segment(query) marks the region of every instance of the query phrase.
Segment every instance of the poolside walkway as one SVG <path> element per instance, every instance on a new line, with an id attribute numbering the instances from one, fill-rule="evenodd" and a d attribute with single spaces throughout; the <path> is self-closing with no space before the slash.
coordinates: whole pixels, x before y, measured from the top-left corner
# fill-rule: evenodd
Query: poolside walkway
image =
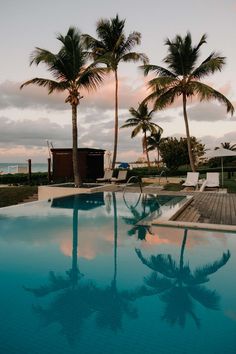
<path id="1" fill-rule="evenodd" d="M 157 193 L 163 195 L 192 195 L 193 199 L 180 214 L 177 214 L 175 218 L 172 218 L 172 221 L 191 223 L 211 224 L 226 225 L 236 225 L 236 193 L 227 194 L 216 192 L 188 192 L 184 191 L 178 192 L 166 191 L 153 187 L 149 186 L 143 188 L 143 192 L 153 194 Z M 141 190 L 137 187 L 127 187 L 127 191 L 131 192 L 138 192 Z"/>
<path id="2" fill-rule="evenodd" d="M 192 202 L 173 220 L 177 221 L 181 221 L 203 223 L 215 224 L 232 225 L 236 225 L 236 194 L 232 194 L 210 193 L 205 192 L 203 193 L 195 193 Z"/>

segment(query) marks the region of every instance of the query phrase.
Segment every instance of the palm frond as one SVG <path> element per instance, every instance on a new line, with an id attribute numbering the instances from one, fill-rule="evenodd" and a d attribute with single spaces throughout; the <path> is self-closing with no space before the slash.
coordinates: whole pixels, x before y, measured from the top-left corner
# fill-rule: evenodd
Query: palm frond
<path id="1" fill-rule="evenodd" d="M 49 274 L 49 283 L 48 285 L 44 285 L 38 288 L 29 288 L 24 286 L 24 289 L 29 292 L 33 293 L 36 297 L 42 297 L 46 296 L 51 293 L 57 292 L 58 291 L 69 287 L 71 283 L 69 279 L 64 277 L 55 275 L 55 273 L 51 271 Z"/>
<path id="2" fill-rule="evenodd" d="M 165 76 L 162 76 L 155 78 L 149 81 L 148 84 L 148 88 L 153 90 L 169 89 L 167 88 L 175 87 L 181 84 L 179 79 L 178 81 L 178 79 Z"/>
<path id="3" fill-rule="evenodd" d="M 212 53 L 209 57 L 200 64 L 200 66 L 195 69 L 191 74 L 189 79 L 193 78 L 196 79 L 200 79 L 221 70 L 225 63 L 225 57 L 218 56 L 216 53 Z"/>
<path id="4" fill-rule="evenodd" d="M 38 47 L 36 47 L 34 51 L 31 53 L 30 58 L 30 65 L 34 64 L 38 65 L 42 62 L 50 66 L 54 64 L 57 58 L 56 59 L 56 55 L 49 51 Z"/>
<path id="5" fill-rule="evenodd" d="M 146 76 L 150 73 L 150 71 L 154 72 L 158 75 L 167 77 L 172 78 L 177 78 L 177 75 L 173 73 L 167 69 L 163 67 L 155 65 L 149 64 L 144 65 L 140 66 L 140 68 L 144 73 L 145 77 Z"/>
<path id="6" fill-rule="evenodd" d="M 77 81 L 77 83 L 78 87 L 82 87 L 88 90 L 96 90 L 97 88 L 102 82 L 104 78 L 107 73 L 107 69 L 105 68 L 95 67 L 92 65 L 88 67 L 80 74 L 80 75 Z"/>
<path id="7" fill-rule="evenodd" d="M 203 34 L 198 44 L 194 47 L 194 51 L 197 51 L 198 53 L 198 51 L 203 44 L 208 43 L 206 42 L 207 36 L 207 34 Z"/>
<path id="8" fill-rule="evenodd" d="M 204 279 L 207 279 L 209 275 L 210 275 L 216 272 L 225 265 L 228 261 L 231 255 L 229 249 L 228 251 L 223 253 L 222 257 L 218 260 L 210 264 L 206 264 L 205 266 L 200 267 L 195 270 L 193 275 L 195 280 L 201 282 L 201 279 L 204 283 Z"/>
<path id="9" fill-rule="evenodd" d="M 136 31 L 130 33 L 127 38 L 124 42 L 122 46 L 120 48 L 120 53 L 121 55 L 125 55 L 125 54 L 130 52 L 135 45 L 139 45 L 141 42 L 141 33 Z"/>
<path id="10" fill-rule="evenodd" d="M 220 298 L 218 294 L 214 291 L 210 290 L 203 286 L 196 286 L 192 287 L 188 287 L 188 291 L 191 296 L 203 306 L 214 310 L 218 310 L 219 308 L 219 302 Z"/>
<path id="11" fill-rule="evenodd" d="M 167 67 L 177 75 L 186 77 L 193 71 L 194 67 L 199 55 L 200 43 L 197 47 L 192 46 L 192 41 L 191 34 L 187 31 L 186 37 L 182 37 L 178 34 L 172 41 L 167 39 L 165 43 L 168 47 L 168 55 L 164 58 L 164 62 L 169 66 Z"/>
<path id="12" fill-rule="evenodd" d="M 146 285 L 152 288 L 156 289 L 156 291 L 158 294 L 163 292 L 169 289 L 174 286 L 174 283 L 169 279 L 168 278 L 159 276 L 157 272 L 152 272 L 149 276 L 144 278 L 144 281 Z"/>
<path id="13" fill-rule="evenodd" d="M 120 129 L 133 127 L 137 126 L 137 123 L 135 122 L 129 122 L 131 123 L 126 123 L 120 127 Z"/>
<path id="14" fill-rule="evenodd" d="M 193 92 L 199 96 L 201 102 L 202 101 L 216 100 L 218 101 L 226 106 L 227 113 L 231 113 L 232 116 L 234 112 L 234 107 L 230 101 L 222 94 L 211 87 L 207 85 L 200 82 L 195 81 L 191 81 L 188 86 L 191 88 L 192 92 Z"/>
<path id="15" fill-rule="evenodd" d="M 176 264 L 177 263 L 171 259 L 173 258 L 169 255 L 166 255 L 160 254 L 156 256 L 152 256 L 148 259 L 144 258 L 140 249 L 135 249 L 137 255 L 142 262 L 144 264 L 151 269 L 162 274 L 163 275 L 169 278 L 175 278 L 178 271 Z"/>
<path id="16" fill-rule="evenodd" d="M 131 133 L 131 138 L 134 138 L 139 132 L 140 134 L 140 132 L 142 129 L 142 125 L 140 124 L 138 125 L 137 125 L 133 131 Z"/>
<path id="17" fill-rule="evenodd" d="M 167 90 L 166 91 L 164 90 L 157 91 L 156 95 L 156 99 L 154 103 L 154 109 L 157 110 L 161 110 L 167 107 L 173 103 L 177 97 L 181 95 L 182 94 L 181 89 L 181 88 L 177 86 L 178 87 L 174 87 Z M 155 98 L 155 95 L 154 96 Z"/>
<path id="18" fill-rule="evenodd" d="M 57 82 L 49 79 L 39 78 L 34 78 L 23 83 L 20 87 L 20 89 L 31 84 L 35 84 L 42 87 L 46 87 L 48 89 L 48 93 L 50 94 L 55 91 L 61 92 L 68 88 L 68 83 L 66 82 Z"/>
<path id="19" fill-rule="evenodd" d="M 146 54 L 142 53 L 134 52 L 130 52 L 126 54 L 124 54 L 121 58 L 121 60 L 125 62 L 132 62 L 130 61 L 135 62 L 142 61 L 143 63 L 147 63 L 149 60 Z"/>
<path id="20" fill-rule="evenodd" d="M 82 34 L 81 37 L 82 42 L 87 50 L 91 50 L 93 54 L 94 58 L 104 54 L 106 48 L 105 47 L 102 41 L 99 40 L 87 34 Z"/>

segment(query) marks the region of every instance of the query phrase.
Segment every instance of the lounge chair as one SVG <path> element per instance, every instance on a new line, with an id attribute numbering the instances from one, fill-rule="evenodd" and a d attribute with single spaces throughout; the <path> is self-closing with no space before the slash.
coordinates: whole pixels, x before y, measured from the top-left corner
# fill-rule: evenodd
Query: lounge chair
<path id="1" fill-rule="evenodd" d="M 117 183 L 121 182 L 125 182 L 126 180 L 127 175 L 127 171 L 125 170 L 119 170 L 119 172 L 117 178 L 111 178 L 111 182 Z"/>
<path id="2" fill-rule="evenodd" d="M 103 177 L 102 178 L 98 178 L 97 177 L 96 182 L 110 182 L 112 178 L 113 170 L 106 170 Z"/>
<path id="3" fill-rule="evenodd" d="M 206 176 L 206 180 L 204 184 L 204 188 L 218 188 L 218 190 L 220 186 L 219 181 L 219 173 L 217 172 L 208 172 Z"/>
<path id="4" fill-rule="evenodd" d="M 189 172 L 188 171 L 186 180 L 183 184 L 184 187 L 191 187 L 196 188 L 198 185 L 199 172 Z"/>

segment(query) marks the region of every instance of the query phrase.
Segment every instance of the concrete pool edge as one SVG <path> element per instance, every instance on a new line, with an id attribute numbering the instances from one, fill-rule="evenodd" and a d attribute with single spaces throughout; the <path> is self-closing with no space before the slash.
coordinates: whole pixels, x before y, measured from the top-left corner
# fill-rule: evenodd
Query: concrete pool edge
<path id="1" fill-rule="evenodd" d="M 112 185 L 98 185 L 97 187 L 87 188 L 82 188 L 68 187 L 64 184 L 56 184 L 58 185 L 54 185 L 40 186 L 38 188 L 38 199 L 39 201 L 56 198 L 73 195 L 80 194 L 95 193 L 95 192 L 112 190 Z M 62 186 L 65 185 L 64 187 Z"/>
<path id="2" fill-rule="evenodd" d="M 224 232 L 231 232 L 236 233 L 236 226 L 234 225 L 213 224 L 207 223 L 197 223 L 193 222 L 177 221 L 168 220 L 163 222 L 164 221 L 160 221 L 156 220 L 150 224 L 153 226 L 173 227 L 174 228 L 184 228 L 198 230 L 208 230 Z"/>

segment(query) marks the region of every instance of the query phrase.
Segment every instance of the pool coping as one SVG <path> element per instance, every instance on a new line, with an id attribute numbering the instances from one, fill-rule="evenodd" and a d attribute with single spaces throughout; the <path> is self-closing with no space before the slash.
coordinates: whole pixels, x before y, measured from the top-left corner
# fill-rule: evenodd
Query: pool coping
<path id="1" fill-rule="evenodd" d="M 185 228 L 197 230 L 208 230 L 217 231 L 232 232 L 236 233 L 236 226 L 234 225 L 216 224 L 204 223 L 200 223 L 181 221 L 177 221 L 167 220 L 166 222 L 162 222 L 157 220 L 156 220 L 150 224 L 153 226 L 161 226 L 166 227 L 179 228 L 183 229 Z"/>
<path id="2" fill-rule="evenodd" d="M 207 223 L 192 222 L 182 221 L 177 221 L 175 220 L 182 212 L 184 210 L 190 205 L 193 200 L 193 195 L 189 196 L 184 195 L 188 198 L 175 213 L 169 218 L 161 217 L 161 216 L 153 220 L 148 220 L 150 221 L 144 219 L 139 221 L 138 224 L 141 225 L 159 226 L 184 229 L 185 228 L 197 230 L 206 230 L 230 232 L 236 232 L 236 225 L 219 224 Z"/>

